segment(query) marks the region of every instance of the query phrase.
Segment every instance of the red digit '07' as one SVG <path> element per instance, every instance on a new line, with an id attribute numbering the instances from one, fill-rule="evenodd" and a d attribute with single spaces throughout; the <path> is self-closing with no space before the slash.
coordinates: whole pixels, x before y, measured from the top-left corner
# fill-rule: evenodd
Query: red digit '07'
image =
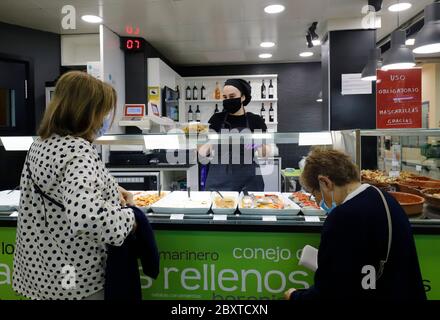
<path id="1" fill-rule="evenodd" d="M 126 45 L 127 49 L 132 49 L 133 47 L 133 41 L 132 40 L 128 40 Z"/>

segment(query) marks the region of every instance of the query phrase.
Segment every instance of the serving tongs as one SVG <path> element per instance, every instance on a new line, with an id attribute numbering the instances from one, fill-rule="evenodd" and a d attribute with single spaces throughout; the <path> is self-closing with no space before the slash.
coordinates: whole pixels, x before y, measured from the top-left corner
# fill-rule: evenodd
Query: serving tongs
<path id="1" fill-rule="evenodd" d="M 216 190 L 215 192 L 219 194 L 222 199 L 224 199 L 224 196 L 220 193 L 221 192 Z"/>

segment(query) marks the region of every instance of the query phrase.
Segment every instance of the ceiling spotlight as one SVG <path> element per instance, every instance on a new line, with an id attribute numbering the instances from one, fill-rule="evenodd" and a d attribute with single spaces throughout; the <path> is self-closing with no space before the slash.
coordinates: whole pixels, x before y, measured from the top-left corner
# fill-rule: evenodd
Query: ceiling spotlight
<path id="1" fill-rule="evenodd" d="M 274 5 L 265 6 L 264 11 L 269 14 L 274 14 L 282 12 L 286 9 L 285 8 L 283 5 L 276 4 Z"/>
<path id="2" fill-rule="evenodd" d="M 313 41 L 312 43 L 312 38 L 309 32 L 306 36 L 306 39 L 308 48 L 313 48 L 314 46 Z"/>
<path id="3" fill-rule="evenodd" d="M 262 42 L 260 45 L 261 47 L 266 48 L 270 48 L 275 46 L 275 43 L 273 42 Z"/>
<path id="4" fill-rule="evenodd" d="M 90 23 L 102 23 L 103 19 L 101 17 L 94 15 L 84 15 L 80 18 L 84 21 Z"/>
<path id="5" fill-rule="evenodd" d="M 267 59 L 272 57 L 272 54 L 268 53 L 263 53 L 259 55 L 259 58 L 263 59 Z"/>
<path id="6" fill-rule="evenodd" d="M 412 6 L 412 4 L 407 2 L 401 2 L 403 3 L 398 3 L 391 5 L 388 9 L 389 11 L 394 12 L 399 12 L 407 10 L 411 8 Z"/>
<path id="7" fill-rule="evenodd" d="M 312 52 L 303 52 L 298 55 L 301 57 L 310 57 L 314 55 L 314 53 Z"/>
<path id="8" fill-rule="evenodd" d="M 436 2 L 429 5 L 425 8 L 425 23 L 423 27 L 417 35 L 415 40 L 415 44 L 416 48 L 412 52 L 419 54 L 423 54 L 440 53 L 440 3 Z"/>
<path id="9" fill-rule="evenodd" d="M 377 12 L 381 11 L 382 7 L 383 0 L 368 0 L 368 5 L 374 7 L 375 11 L 376 12 Z"/>
<path id="10" fill-rule="evenodd" d="M 319 37 L 316 32 L 316 30 L 318 22 L 313 22 L 311 26 L 310 26 L 308 30 L 312 38 L 312 40 L 316 40 L 320 38 Z"/>

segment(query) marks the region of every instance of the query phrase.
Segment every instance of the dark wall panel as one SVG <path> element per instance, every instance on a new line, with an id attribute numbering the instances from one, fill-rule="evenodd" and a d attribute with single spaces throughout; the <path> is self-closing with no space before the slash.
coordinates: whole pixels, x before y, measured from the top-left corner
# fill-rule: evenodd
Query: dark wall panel
<path id="1" fill-rule="evenodd" d="M 60 42 L 60 35 L 3 23 L 0 22 L 0 53 L 5 54 L 29 58 L 33 61 L 35 94 L 35 126 L 37 127 L 41 120 L 45 107 L 45 82 L 54 80 L 59 76 L 61 63 Z"/>
<path id="2" fill-rule="evenodd" d="M 341 95 L 341 74 L 361 73 L 368 59 L 370 50 L 375 48 L 376 42 L 376 35 L 375 30 L 349 30 L 347 31 L 333 31 L 329 33 L 330 92 L 330 120 L 331 130 L 338 130 L 359 128 L 360 129 L 375 129 L 375 87 L 373 84 L 373 93 L 369 95 Z"/>
<path id="3" fill-rule="evenodd" d="M 0 55 L 15 57 L 24 59 L 31 62 L 31 67 L 30 91 L 33 82 L 34 88 L 34 101 L 33 105 L 34 111 L 30 110 L 27 115 L 31 124 L 29 130 L 26 134 L 35 134 L 35 130 L 41 120 L 45 107 L 45 82 L 54 80 L 59 76 L 60 70 L 60 36 L 52 33 L 39 31 L 31 29 L 3 23 L 0 22 Z M 13 188 L 19 184 L 21 172 L 25 158 L 26 152 L 6 152 L 3 147 L 0 147 L 0 190 L 9 188 Z M 31 97 L 33 92 L 29 92 Z"/>
<path id="4" fill-rule="evenodd" d="M 178 67 L 178 73 L 182 76 L 204 76 L 227 75 L 278 74 L 278 132 L 289 132 L 320 131 L 324 129 L 323 123 L 328 121 L 323 120 L 322 103 L 315 102 L 321 89 L 321 64 L 318 62 L 310 63 L 294 63 L 272 64 L 238 65 L 212 66 Z M 306 155 L 310 148 L 302 148 L 292 145 L 283 144 L 278 145 L 283 162 L 283 167 L 297 167 L 302 155 Z"/>

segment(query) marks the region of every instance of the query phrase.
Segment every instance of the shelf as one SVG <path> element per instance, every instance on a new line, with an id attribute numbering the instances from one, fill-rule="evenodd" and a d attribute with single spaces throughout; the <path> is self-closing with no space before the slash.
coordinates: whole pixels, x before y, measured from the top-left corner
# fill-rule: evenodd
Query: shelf
<path id="1" fill-rule="evenodd" d="M 216 103 L 221 104 L 223 100 L 184 100 L 184 103 Z M 252 99 L 251 102 L 276 102 L 279 100 L 276 98 L 272 99 Z"/>
<path id="2" fill-rule="evenodd" d="M 412 136 L 439 136 L 440 134 L 440 129 L 378 129 L 376 130 L 360 130 L 360 135 L 363 136 L 377 136 L 375 137 L 384 136 L 401 136 L 405 137 Z"/>

